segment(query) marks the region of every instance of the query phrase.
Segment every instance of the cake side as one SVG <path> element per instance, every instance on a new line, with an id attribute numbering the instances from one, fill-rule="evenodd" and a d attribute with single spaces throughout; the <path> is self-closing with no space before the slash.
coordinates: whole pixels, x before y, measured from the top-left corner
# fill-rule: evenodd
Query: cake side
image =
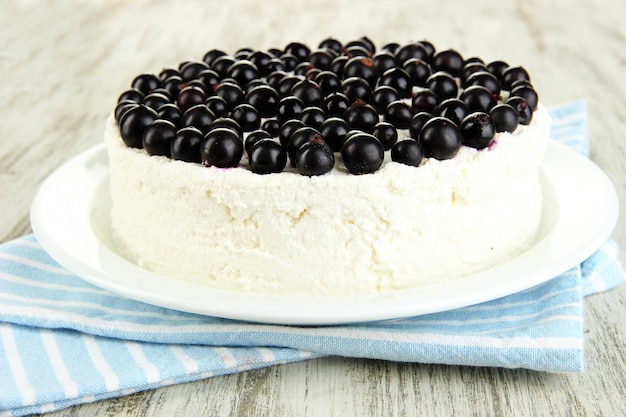
<path id="1" fill-rule="evenodd" d="M 339 162 L 327 175 L 307 177 L 289 171 L 259 176 L 244 167 L 221 169 L 149 155 L 143 150 L 129 148 L 123 143 L 113 116 L 107 123 L 105 138 L 110 159 L 113 235 L 122 253 L 131 261 L 161 274 L 204 285 L 244 292 L 294 294 L 345 294 L 376 293 L 414 287 L 438 280 L 461 276 L 492 266 L 528 248 L 534 240 L 541 220 L 541 190 L 538 173 L 549 131 L 549 117 L 546 109 L 539 105 L 529 125 L 519 126 L 513 133 L 499 132 L 490 148 L 480 150 L 463 146 L 452 160 L 426 158 L 418 168 L 390 161 L 388 151 L 381 167 L 372 175 L 351 175 Z"/>

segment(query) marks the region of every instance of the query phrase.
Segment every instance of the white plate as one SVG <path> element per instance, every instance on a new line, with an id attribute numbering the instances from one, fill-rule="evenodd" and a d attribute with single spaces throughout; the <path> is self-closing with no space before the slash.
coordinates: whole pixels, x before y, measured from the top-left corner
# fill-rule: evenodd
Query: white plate
<path id="1" fill-rule="evenodd" d="M 493 268 L 459 279 L 381 295 L 328 297 L 253 295 L 213 289 L 208 287 L 186 283 L 150 272 L 126 260 L 117 253 L 110 234 L 108 179 L 108 159 L 103 145 L 97 146 L 79 155 L 59 168 L 46 179 L 35 198 L 31 210 L 31 225 L 40 243 L 55 260 L 87 281 L 118 294 L 147 303 L 184 311 L 219 317 L 268 323 L 308 325 L 320 325 L 350 323 L 400 318 L 447 310 L 491 300 L 529 288 L 559 275 L 587 258 L 608 238 L 616 223 L 618 214 L 618 201 L 614 187 L 603 172 L 592 162 L 561 144 L 550 141 L 542 170 L 544 205 L 542 230 L 536 244 L 523 254 Z"/>

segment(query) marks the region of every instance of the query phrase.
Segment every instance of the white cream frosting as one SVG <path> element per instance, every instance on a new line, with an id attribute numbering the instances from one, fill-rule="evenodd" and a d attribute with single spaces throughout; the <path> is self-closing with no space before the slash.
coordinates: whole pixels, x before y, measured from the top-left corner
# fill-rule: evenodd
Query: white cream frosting
<path id="1" fill-rule="evenodd" d="M 148 155 L 142 150 L 127 148 L 122 142 L 113 117 L 108 120 L 105 135 L 110 161 L 111 216 L 113 236 L 121 252 L 130 260 L 145 268 L 170 277 L 219 288 L 245 292 L 283 294 L 350 294 L 377 293 L 415 287 L 434 281 L 458 277 L 490 267 L 527 249 L 534 241 L 541 221 L 542 197 L 538 168 L 543 158 L 550 125 L 549 113 L 540 105 L 529 126 L 519 126 L 513 134 L 498 134 L 494 145 L 484 150 L 463 147 L 454 159 L 443 161 L 427 159 L 417 168 L 391 162 L 388 154 L 382 167 L 373 174 L 355 176 L 348 173 L 339 157 L 331 173 L 311 178 L 289 171 L 278 174 L 257 175 L 245 168 L 219 169 Z"/>

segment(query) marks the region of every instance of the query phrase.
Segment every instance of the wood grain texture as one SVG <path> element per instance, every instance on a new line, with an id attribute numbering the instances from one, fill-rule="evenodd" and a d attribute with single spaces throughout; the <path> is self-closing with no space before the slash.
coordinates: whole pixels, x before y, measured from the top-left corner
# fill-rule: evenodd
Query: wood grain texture
<path id="1" fill-rule="evenodd" d="M 615 183 L 622 208 L 626 206 L 626 142 L 622 137 L 626 128 L 626 83 L 626 31 L 622 20 L 626 13 L 624 0 L 607 0 L 598 5 L 560 0 L 542 2 L 535 0 L 504 2 L 436 2 L 421 0 L 373 1 L 290 0 L 168 1 L 89 1 L 39 2 L 32 0 L 0 0 L 0 209 L 0 243 L 30 232 L 29 206 L 39 184 L 51 171 L 73 156 L 101 141 L 104 122 L 118 96 L 137 73 L 158 71 L 186 59 L 197 59 L 214 46 L 232 52 L 241 47 L 265 48 L 280 47 L 295 39 L 314 45 L 329 35 L 346 41 L 366 34 L 380 45 L 389 41 L 431 40 L 440 49 L 452 47 L 469 57 L 474 55 L 526 66 L 545 104 L 549 106 L 580 99 L 588 101 L 592 158 Z M 209 416 L 423 416 L 427 415 L 482 416 L 613 416 L 626 415 L 626 346 L 626 287 L 589 297 L 586 302 L 586 370 L 580 374 L 557 375 L 518 370 L 401 363 L 331 357 L 177 385 L 67 409 L 50 416 L 161 416 L 184 415 Z M 626 245 L 626 221 L 622 215 L 613 236 L 623 249 Z"/>

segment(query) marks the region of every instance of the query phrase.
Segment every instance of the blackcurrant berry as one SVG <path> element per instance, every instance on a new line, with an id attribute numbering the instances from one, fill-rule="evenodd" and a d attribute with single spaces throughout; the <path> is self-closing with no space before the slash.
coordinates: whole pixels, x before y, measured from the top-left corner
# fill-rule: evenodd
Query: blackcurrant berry
<path id="1" fill-rule="evenodd" d="M 460 128 L 463 145 L 472 147 L 480 150 L 485 148 L 490 145 L 494 138 L 496 133 L 495 127 L 489 115 L 483 112 L 473 112 L 466 116 L 461 123 Z"/>
<path id="2" fill-rule="evenodd" d="M 158 116 L 156 111 L 144 105 L 138 105 L 127 110 L 121 117 L 119 122 L 120 130 L 120 134 L 124 142 L 128 147 L 137 148 L 142 148 L 142 139 L 143 133 L 147 126 L 156 120 Z"/>
<path id="3" fill-rule="evenodd" d="M 298 170 L 301 175 L 310 176 L 317 176 L 325 174 L 332 170 L 335 160 L 333 151 L 330 148 L 319 135 L 317 135 L 300 146 L 295 156 L 296 165 Z"/>
<path id="4" fill-rule="evenodd" d="M 398 135 L 397 128 L 393 124 L 386 122 L 378 122 L 374 128 L 373 135 L 375 137 L 379 140 L 383 146 L 384 150 L 388 150 L 392 148 L 397 141 Z"/>
<path id="5" fill-rule="evenodd" d="M 157 119 L 145 129 L 142 138 L 143 147 L 149 155 L 160 155 L 168 157 L 170 156 L 170 149 L 171 143 L 175 137 L 177 132 L 177 129 L 175 125 L 169 121 Z"/>
<path id="6" fill-rule="evenodd" d="M 230 129 L 224 128 L 217 128 L 212 130 L 205 136 L 205 140 L 202 143 L 200 151 L 202 166 L 215 166 L 219 168 L 223 168 L 236 167 L 239 163 L 243 153 L 243 143 L 241 139 L 235 132 Z"/>
<path id="7" fill-rule="evenodd" d="M 338 152 L 340 151 L 349 129 L 348 123 L 344 119 L 337 117 L 330 117 L 321 124 L 318 129 L 321 135 L 334 152 Z"/>
<path id="8" fill-rule="evenodd" d="M 200 163 L 201 161 L 200 147 L 203 140 L 203 135 L 199 130 L 193 127 L 187 127 L 177 131 L 176 135 L 170 145 L 170 153 L 172 159 L 190 162 Z"/>
<path id="9" fill-rule="evenodd" d="M 508 132 L 512 133 L 518 126 L 519 121 L 519 117 L 517 112 L 511 105 L 507 104 L 499 104 L 492 108 L 489 114 L 494 124 L 496 132 Z"/>
<path id="10" fill-rule="evenodd" d="M 524 98 L 515 96 L 508 99 L 506 103 L 510 105 L 515 109 L 518 114 L 519 120 L 519 124 L 524 125 L 528 125 L 532 121 L 533 113 L 532 107 L 530 105 Z"/>
<path id="11" fill-rule="evenodd" d="M 452 159 L 457 154 L 461 147 L 462 143 L 462 137 L 459 128 L 449 119 L 442 117 L 434 117 L 425 123 L 419 134 L 418 141 L 423 147 L 425 157 L 431 157 L 440 160 Z"/>
<path id="12" fill-rule="evenodd" d="M 251 171 L 260 174 L 280 173 L 285 168 L 287 160 L 287 155 L 285 149 L 278 143 L 270 139 L 262 139 L 253 145 L 249 152 L 249 162 Z"/>
<path id="13" fill-rule="evenodd" d="M 392 161 L 415 167 L 419 166 L 423 159 L 424 155 L 421 145 L 415 139 L 405 139 L 398 142 L 391 148 L 391 157 Z"/>
<path id="14" fill-rule="evenodd" d="M 344 164 L 351 174 L 366 174 L 374 172 L 379 169 L 382 164 L 384 157 L 384 150 L 383 146 L 377 138 L 370 134 L 361 132 L 354 134 L 347 138 L 341 149 L 341 153 Z"/>

